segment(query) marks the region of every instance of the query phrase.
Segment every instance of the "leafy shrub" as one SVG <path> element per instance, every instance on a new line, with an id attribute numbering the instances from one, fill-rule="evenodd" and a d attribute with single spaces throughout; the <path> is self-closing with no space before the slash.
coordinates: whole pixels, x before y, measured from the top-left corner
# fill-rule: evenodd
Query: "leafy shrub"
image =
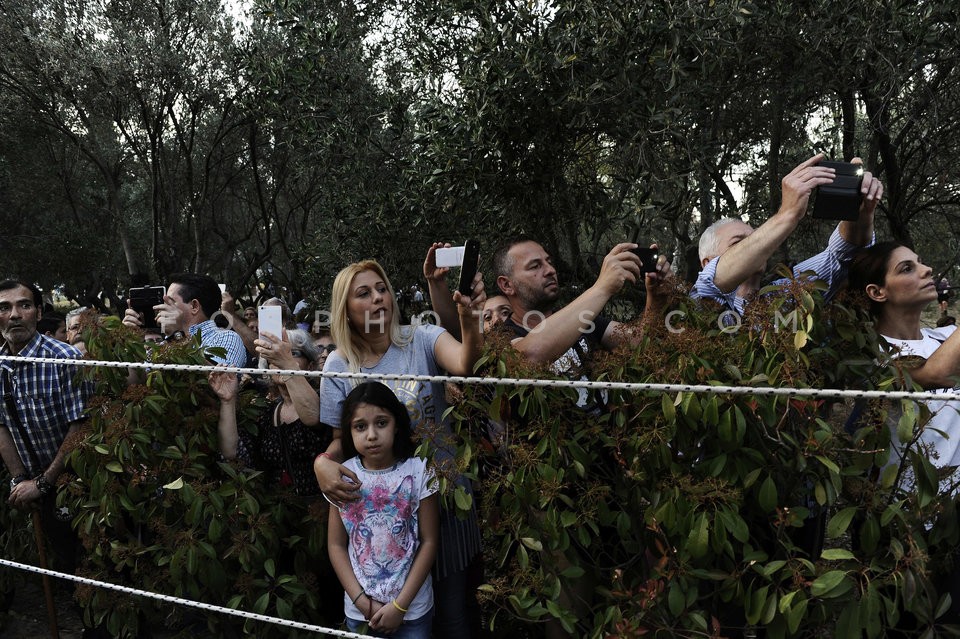
<path id="1" fill-rule="evenodd" d="M 39 565 L 32 520 L 29 512 L 12 508 L 8 503 L 11 477 L 4 467 L 0 464 L 0 556 L 11 561 Z M 24 573 L 11 569 L 1 569 L 0 574 L 0 612 L 6 612 L 12 601 L 18 585 L 23 579 Z M 4 625 L 0 623 L 0 631 Z"/>
<path id="2" fill-rule="evenodd" d="M 74 512 L 74 523 L 85 549 L 81 571 L 84 576 L 161 593 L 307 622 L 330 622 L 323 612 L 341 609 L 341 598 L 320 592 L 333 578 L 325 553 L 326 501 L 305 501 L 276 486 L 266 485 L 261 474 L 221 460 L 217 447 L 218 403 L 207 386 L 205 373 L 150 371 L 143 384 L 127 385 L 127 369 L 96 368 L 97 393 L 91 403 L 85 431 L 69 461 L 72 474 L 63 479 L 60 500 Z M 187 626 L 193 619 L 188 611 L 106 590 L 81 587 L 77 592 L 88 622 L 102 623 L 117 636 L 136 637 L 149 626 L 185 627 L 183 635 L 194 634 Z M 91 356 L 102 360 L 190 364 L 207 363 L 195 343 L 168 344 L 148 353 L 139 334 L 110 319 L 90 334 L 87 343 Z M 214 637 L 241 633 L 238 621 L 211 614 L 205 621 Z M 241 631 L 248 636 L 297 636 L 285 628 L 248 622 Z M 261 407 L 251 392 L 242 394 L 240 422 L 252 423 Z"/>
<path id="3" fill-rule="evenodd" d="M 724 636 L 747 626 L 763 627 L 770 637 L 820 636 L 877 637 L 893 626 L 908 636 L 953 631 L 943 622 L 952 603 L 941 578 L 952 570 L 959 534 L 950 476 L 938 470 L 915 442 L 930 415 L 916 402 L 860 402 L 858 421 L 848 425 L 851 402 L 766 395 L 605 391 L 605 410 L 591 413 L 573 409 L 578 393 L 571 388 L 468 387 L 450 411 L 460 435 L 458 470 L 475 478 L 485 541 L 495 560 L 480 594 L 500 630 L 555 619 L 577 637 Z M 305 504 L 264 484 L 262 476 L 217 460 L 215 404 L 202 373 L 150 373 L 143 385 L 127 386 L 124 369 L 97 369 L 98 390 L 87 431 L 70 460 L 75 476 L 64 478 L 60 500 L 71 508 L 87 552 L 84 575 L 215 603 L 322 623 L 340 615 L 340 597 L 323 598 L 319 585 L 335 581 L 324 556 L 325 507 Z M 663 323 L 647 323 L 642 344 L 598 357 L 592 377 L 609 381 L 752 386 L 910 388 L 909 360 L 887 367 L 877 337 L 863 316 L 838 304 L 825 306 L 811 286 L 796 286 L 756 302 L 735 332 L 717 323 L 719 310 L 677 296 L 672 333 Z M 149 624 L 182 625 L 184 611 L 103 591 L 80 589 L 87 616 L 123 636 L 134 636 Z M 142 362 L 149 356 L 138 336 L 112 322 L 87 340 L 93 357 Z M 492 375 L 519 377 L 552 375 L 546 368 L 526 365 L 505 339 L 493 340 L 482 364 Z M 217 636 L 281 634 L 281 630 L 210 616 L 205 624 Z M 170 344 L 149 355 L 157 362 L 204 363 L 196 347 Z M 909 444 L 904 467 L 889 465 L 890 423 Z M 247 395 L 241 409 L 250 421 L 259 406 Z M 454 492 L 452 503 L 465 509 L 471 497 Z"/>
<path id="4" fill-rule="evenodd" d="M 933 632 L 951 600 L 938 583 L 935 568 L 949 569 L 958 534 L 952 496 L 938 487 L 937 470 L 913 442 L 909 455 L 910 473 L 882 470 L 889 458 L 891 403 L 875 402 L 853 429 L 845 428 L 851 405 L 843 401 L 766 395 L 607 391 L 606 409 L 596 414 L 574 409 L 575 389 L 499 386 L 495 391 L 470 387 L 451 412 L 461 437 L 460 467 L 479 479 L 482 525 L 496 568 L 480 591 L 499 625 L 513 617 L 534 622 L 556 619 L 576 637 L 723 636 L 749 626 L 763 627 L 769 636 L 878 637 L 895 625 L 908 633 Z M 825 306 L 812 285 L 795 284 L 782 294 L 770 293 L 755 302 L 736 331 L 726 332 L 715 308 L 678 296 L 672 332 L 656 321 L 646 324 L 643 343 L 599 358 L 592 378 L 605 381 L 813 388 L 849 386 L 891 388 L 909 380 L 902 368 L 877 367 L 882 355 L 875 332 L 863 316 L 840 305 Z M 488 351 L 482 365 L 498 376 L 522 377 L 552 374 L 524 364 L 503 340 Z M 906 442 L 923 427 L 924 413 L 907 401 L 899 422 Z M 499 436 L 484 435 L 489 423 L 498 424 Z"/>

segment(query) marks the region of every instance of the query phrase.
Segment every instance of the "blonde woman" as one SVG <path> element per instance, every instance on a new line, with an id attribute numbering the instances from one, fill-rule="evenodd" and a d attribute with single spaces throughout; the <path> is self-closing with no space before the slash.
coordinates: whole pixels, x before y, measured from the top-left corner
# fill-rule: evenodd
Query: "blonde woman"
<path id="1" fill-rule="evenodd" d="M 456 375 L 469 375 L 483 348 L 477 315 L 485 300 L 481 274 L 475 276 L 471 298 L 454 291 L 453 299 L 458 311 L 462 343 L 444 329 L 433 325 L 400 326 L 394 291 L 384 270 L 377 261 L 368 260 L 348 265 L 336 277 L 332 290 L 331 332 L 338 349 L 330 354 L 324 368 L 325 372 L 354 372 L 392 374 L 437 375 L 445 372 Z M 471 635 L 470 611 L 476 607 L 475 599 L 469 597 L 466 578 L 468 566 L 480 551 L 480 534 L 475 512 L 461 520 L 452 512 L 442 511 L 439 552 L 434 570 L 436 614 L 433 625 L 434 636 L 466 638 Z M 453 458 L 455 447 L 449 425 L 441 419 L 447 407 L 443 383 L 384 380 L 408 411 L 414 426 L 424 436 L 430 438 L 436 452 L 434 460 L 441 466 Z M 340 503 L 357 499 L 359 484 L 356 474 L 342 465 L 341 437 L 337 432 L 328 451 L 315 460 L 314 470 L 321 489 L 332 501 Z M 321 387 L 321 422 L 339 430 L 342 403 L 359 381 L 330 377 L 323 379 Z M 470 483 L 461 478 L 458 483 L 470 492 Z"/>

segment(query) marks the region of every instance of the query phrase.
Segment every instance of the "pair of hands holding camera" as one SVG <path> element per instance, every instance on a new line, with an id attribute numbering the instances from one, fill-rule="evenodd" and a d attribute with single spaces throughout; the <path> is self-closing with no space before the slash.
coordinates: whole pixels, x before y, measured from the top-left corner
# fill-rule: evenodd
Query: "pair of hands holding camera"
<path id="1" fill-rule="evenodd" d="M 817 187 L 832 184 L 838 175 L 836 169 L 821 164 L 826 157 L 823 153 L 819 153 L 800 164 L 784 177 L 781 182 L 782 192 L 781 206 L 778 212 L 794 219 L 797 223 L 806 215 L 811 195 Z M 866 221 L 864 216 L 872 216 L 883 194 L 883 185 L 871 172 L 863 170 L 860 186 L 862 201 L 860 208 L 860 222 Z M 854 157 L 850 163 L 862 167 L 863 163 L 862 158 Z"/>
<path id="2" fill-rule="evenodd" d="M 184 326 L 185 314 L 172 297 L 166 294 L 163 298 L 163 303 L 153 306 L 154 318 L 162 334 L 171 335 L 179 331 L 186 332 L 190 326 Z M 122 323 L 127 326 L 139 329 L 145 329 L 145 319 L 142 314 L 129 306 L 125 311 Z"/>
<path id="3" fill-rule="evenodd" d="M 627 283 L 636 284 L 643 278 L 648 295 L 658 296 L 666 294 L 668 288 L 666 284 L 668 277 L 671 273 L 670 266 L 666 256 L 657 252 L 658 244 L 651 244 L 648 252 L 634 243 L 619 243 L 605 257 L 601 266 L 601 270 L 595 285 L 600 287 L 610 296 L 616 295 Z"/>

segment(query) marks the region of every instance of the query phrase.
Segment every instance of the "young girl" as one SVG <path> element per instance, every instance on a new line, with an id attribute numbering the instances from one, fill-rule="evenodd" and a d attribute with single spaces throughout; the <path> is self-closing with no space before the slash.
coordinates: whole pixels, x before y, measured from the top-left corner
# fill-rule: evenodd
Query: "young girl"
<path id="1" fill-rule="evenodd" d="M 439 530 L 439 505 L 433 473 L 427 469 L 425 460 L 415 457 L 410 416 L 390 388 L 378 382 L 360 384 L 348 394 L 342 406 L 340 436 L 346 467 L 356 474 L 361 483 L 360 498 L 338 505 L 331 501 L 328 542 L 330 560 L 345 591 L 344 604 L 347 628 L 356 633 L 367 622 L 377 637 L 388 636 L 398 639 L 430 639 L 433 610 L 433 591 L 430 573 L 437 553 Z"/>

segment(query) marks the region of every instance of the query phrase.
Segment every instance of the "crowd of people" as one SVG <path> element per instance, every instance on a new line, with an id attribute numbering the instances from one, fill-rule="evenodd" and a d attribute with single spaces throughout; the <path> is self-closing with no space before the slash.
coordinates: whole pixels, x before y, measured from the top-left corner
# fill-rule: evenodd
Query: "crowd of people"
<path id="1" fill-rule="evenodd" d="M 361 382 L 352 378 L 273 375 L 261 390 L 269 400 L 253 433 L 238 422 L 237 401 L 244 380 L 233 373 L 212 371 L 208 383 L 220 402 L 218 441 L 222 457 L 265 471 L 298 495 L 330 501 L 329 556 L 344 591 L 343 610 L 349 630 L 367 625 L 379 637 L 469 637 L 477 633 L 480 616 L 474 590 L 482 536 L 475 511 L 464 517 L 447 510 L 437 498 L 436 468 L 450 465 L 457 449 L 446 417 L 447 395 L 442 383 L 411 381 Z M 207 275 L 183 274 L 169 278 L 162 303 L 153 308 L 154 318 L 126 308 L 122 322 L 152 341 L 196 338 L 203 347 L 217 349 L 209 360 L 227 366 L 352 373 L 470 375 L 482 353 L 486 333 L 499 324 L 521 357 L 575 378 L 584 375 L 592 352 L 643 340 L 643 323 L 632 329 L 603 315 L 604 306 L 626 286 L 643 285 L 647 291 L 644 318 L 661 317 L 676 283 L 665 255 L 645 265 L 632 242 L 618 243 L 606 254 L 594 283 L 566 305 L 558 307 L 561 286 L 552 255 L 534 237 L 509 237 L 491 252 L 489 279 L 478 272 L 468 293 L 448 290 L 448 269 L 436 265 L 437 242 L 427 248 L 423 269 L 429 297 L 417 287 L 398 295 L 382 265 L 371 259 L 348 265 L 334 278 L 328 326 L 298 326 L 286 302 L 275 297 L 263 304 L 281 306 L 285 325 L 280 335 L 259 331 L 256 308 L 241 308 Z M 958 372 L 960 338 L 954 328 L 924 329 L 920 313 L 939 296 L 932 272 L 908 246 L 874 240 L 874 211 L 884 192 L 880 180 L 864 171 L 858 219 L 839 223 L 824 250 L 794 267 L 794 276 L 809 275 L 826 282 L 824 296 L 833 297 L 845 282 L 867 298 L 881 334 L 898 352 L 927 358 L 912 378 L 926 389 L 953 389 Z M 47 518 L 56 521 L 51 490 L 64 466 L 64 441 L 83 418 L 90 387 L 73 381 L 73 367 L 0 360 L 0 456 L 12 478 L 9 504 L 20 509 L 37 505 Z M 699 246 L 702 270 L 689 294 L 741 314 L 760 289 L 770 258 L 804 219 L 813 190 L 834 180 L 834 169 L 820 165 L 821 154 L 798 165 L 783 179 L 781 208 L 757 229 L 736 218 L 725 218 L 704 229 Z M 43 311 L 42 293 L 25 279 L 0 281 L 0 354 L 70 360 L 84 356 L 81 308 L 62 316 Z M 938 422 L 923 435 L 942 467 L 960 465 L 960 425 L 954 402 L 929 402 Z M 591 575 L 560 594 L 563 605 L 585 614 L 590 605 Z M 422 307 L 429 298 L 438 324 L 401 325 L 403 303 Z M 416 456 L 412 438 L 415 431 L 428 439 L 433 455 L 429 464 Z M 573 410 L 602 411 L 602 399 L 582 391 Z M 559 624 L 546 624 L 546 637 L 569 636 Z M 470 494 L 472 483 L 461 475 L 454 483 Z M 156 319 L 160 332 L 146 330 L 147 319 Z M 559 573 L 565 563 L 561 552 L 553 554 Z M 216 324 L 217 315 L 229 318 L 226 328 Z M 131 371 L 131 384 L 143 373 Z"/>

